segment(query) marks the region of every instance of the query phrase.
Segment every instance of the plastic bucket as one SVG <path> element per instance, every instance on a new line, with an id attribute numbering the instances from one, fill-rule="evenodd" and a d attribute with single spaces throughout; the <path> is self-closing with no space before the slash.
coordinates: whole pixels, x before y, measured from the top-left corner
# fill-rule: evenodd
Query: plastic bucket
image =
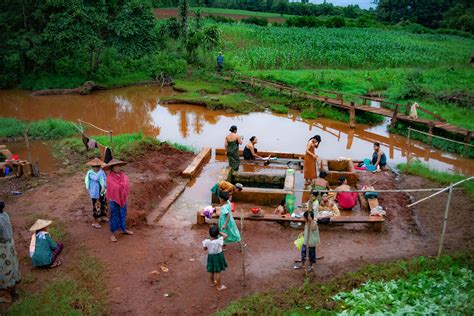
<path id="1" fill-rule="evenodd" d="M 295 195 L 291 194 L 287 194 L 285 198 L 286 206 L 286 208 L 291 215 L 294 211 L 295 203 L 296 199 Z"/>

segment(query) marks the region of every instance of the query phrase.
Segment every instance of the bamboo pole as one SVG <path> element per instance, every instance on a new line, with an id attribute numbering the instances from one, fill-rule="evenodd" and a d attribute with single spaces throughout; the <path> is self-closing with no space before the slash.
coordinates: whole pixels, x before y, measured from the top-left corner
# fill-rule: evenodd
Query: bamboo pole
<path id="1" fill-rule="evenodd" d="M 80 119 L 77 120 L 81 123 L 84 123 L 93 127 L 101 131 L 108 133 L 112 132 L 113 131 L 107 130 L 105 130 L 94 125 L 94 124 L 84 121 Z"/>
<path id="2" fill-rule="evenodd" d="M 431 134 L 421 131 L 414 129 L 413 129 L 409 127 L 408 130 L 408 132 L 412 131 L 423 134 L 429 136 L 433 137 L 447 141 L 448 141 L 462 145 L 468 146 L 470 147 L 474 147 L 474 144 L 471 144 L 458 141 L 453 140 L 439 136 Z"/>
<path id="3" fill-rule="evenodd" d="M 243 237 L 244 223 L 244 214 L 242 208 L 240 208 L 241 218 L 240 217 L 241 227 L 241 241 L 240 241 L 242 256 L 242 283 L 244 290 L 246 287 L 246 277 L 245 258 L 245 245 Z"/>
<path id="4" fill-rule="evenodd" d="M 444 217 L 443 225 L 439 246 L 437 257 L 439 258 L 440 257 L 442 252 L 445 235 L 447 227 L 449 210 L 452 196 L 453 188 L 453 184 L 451 183 L 449 187 L 449 193 L 446 205 Z"/>
<path id="5" fill-rule="evenodd" d="M 358 193 L 364 193 L 368 191 L 372 192 L 383 193 L 400 193 L 423 192 L 434 192 L 442 190 L 446 191 L 449 188 L 428 188 L 424 189 L 397 189 L 375 190 L 377 189 L 371 190 L 317 190 L 318 191 L 316 192 L 325 193 L 340 193 L 345 192 L 349 193 L 353 192 Z M 289 191 L 290 190 L 284 192 L 286 193 L 295 192 L 310 192 L 317 191 L 315 190 L 296 189 Z M 472 178 L 474 178 L 474 175 L 473 177 L 466 179 L 465 179 L 460 182 L 463 182 Z"/>
<path id="6" fill-rule="evenodd" d="M 305 268 L 305 275 L 308 276 L 309 270 L 309 243 L 311 232 L 311 223 L 308 228 L 308 233 L 305 239 L 305 244 L 306 248 L 305 255 L 305 260 L 304 264 Z M 307 219 L 308 220 L 311 217 L 309 213 L 310 208 L 311 209 L 309 205 L 310 201 L 308 201 L 308 217 L 305 222 L 305 226 L 304 231 L 306 231 L 306 226 L 308 223 Z"/>
<path id="7" fill-rule="evenodd" d="M 410 142 L 411 130 L 409 127 L 408 129 L 407 146 L 407 165 L 409 165 L 410 161 Z"/>
<path id="8" fill-rule="evenodd" d="M 450 186 L 447 187 L 429 196 L 422 199 L 411 204 L 407 205 L 407 207 L 411 207 L 424 201 L 437 195 L 446 191 L 450 189 Z M 464 182 L 474 179 L 474 176 L 464 179 L 453 184 L 451 185 L 454 187 Z M 421 190 L 423 189 L 418 189 Z"/>

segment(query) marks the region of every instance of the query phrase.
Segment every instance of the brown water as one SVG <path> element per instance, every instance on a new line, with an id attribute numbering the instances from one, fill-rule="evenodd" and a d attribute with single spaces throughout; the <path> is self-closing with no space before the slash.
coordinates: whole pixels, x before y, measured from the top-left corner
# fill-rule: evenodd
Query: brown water
<path id="1" fill-rule="evenodd" d="M 386 123 L 373 127 L 359 124 L 355 129 L 350 129 L 347 123 L 325 119 L 303 120 L 295 113 L 280 115 L 270 113 L 230 114 L 223 111 L 211 111 L 203 107 L 184 105 L 160 105 L 160 98 L 174 94 L 173 89 L 154 86 L 139 86 L 98 92 L 85 96 L 76 95 L 32 97 L 27 91 L 9 90 L 0 92 L 0 117 L 14 117 L 26 120 L 35 120 L 51 117 L 74 121 L 82 119 L 105 129 L 112 129 L 115 134 L 142 131 L 143 134 L 189 145 L 198 149 L 202 147 L 223 147 L 224 139 L 229 127 L 234 124 L 239 127 L 239 133 L 247 139 L 254 135 L 258 136 L 259 142 L 257 148 L 268 151 L 279 151 L 303 153 L 308 139 L 315 134 L 320 134 L 323 140 L 318 151 L 319 155 L 324 158 L 351 157 L 355 159 L 371 158 L 373 141 L 380 141 L 391 165 L 406 161 L 406 138 L 398 135 L 389 135 L 386 130 Z M 474 161 L 456 155 L 431 149 L 423 143 L 413 142 L 411 150 L 412 154 L 436 169 L 453 171 L 469 175 L 474 175 Z M 44 142 L 34 141 L 32 145 L 32 156 L 39 159 L 43 171 L 48 171 L 54 168 L 55 161 Z M 22 144 L 8 145 L 27 159 L 26 152 Z M 99 134 L 102 132 L 89 130 L 89 134 Z"/>

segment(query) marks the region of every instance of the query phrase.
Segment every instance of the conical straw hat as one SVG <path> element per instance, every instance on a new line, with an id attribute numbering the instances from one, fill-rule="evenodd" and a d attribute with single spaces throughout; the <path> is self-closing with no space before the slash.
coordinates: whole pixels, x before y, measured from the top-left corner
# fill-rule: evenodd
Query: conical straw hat
<path id="1" fill-rule="evenodd" d="M 103 167 L 106 165 L 102 160 L 98 158 L 95 158 L 92 160 L 85 164 L 92 167 L 96 166 Z"/>
<path id="2" fill-rule="evenodd" d="M 116 159 L 112 159 L 112 160 L 102 168 L 107 169 L 108 169 L 113 166 L 120 165 L 126 165 L 126 162 Z"/>
<path id="3" fill-rule="evenodd" d="M 50 225 L 52 222 L 53 221 L 49 220 L 38 219 L 35 223 L 29 230 L 33 232 L 44 228 Z"/>

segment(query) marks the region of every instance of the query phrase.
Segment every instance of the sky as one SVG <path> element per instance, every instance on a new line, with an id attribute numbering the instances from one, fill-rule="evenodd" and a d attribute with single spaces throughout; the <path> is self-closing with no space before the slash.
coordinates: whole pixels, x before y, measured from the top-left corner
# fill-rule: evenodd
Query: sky
<path id="1" fill-rule="evenodd" d="M 335 5 L 344 6 L 350 5 L 352 4 L 356 4 L 360 7 L 364 9 L 368 9 L 371 7 L 375 8 L 375 5 L 371 2 L 374 2 L 371 0 L 326 0 L 327 3 L 331 3 Z M 324 2 L 324 0 L 310 0 L 311 4 L 312 3 L 320 4 Z"/>

